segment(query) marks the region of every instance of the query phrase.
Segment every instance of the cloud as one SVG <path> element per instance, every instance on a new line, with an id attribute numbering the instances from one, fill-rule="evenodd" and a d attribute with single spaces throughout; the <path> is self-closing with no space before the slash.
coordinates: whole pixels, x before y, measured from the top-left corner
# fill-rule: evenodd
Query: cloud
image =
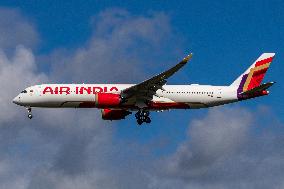
<path id="1" fill-rule="evenodd" d="M 191 123 L 191 126 L 188 132 L 189 134 L 189 140 L 185 143 L 180 146 L 176 153 L 171 162 L 172 170 L 177 170 L 179 174 L 186 177 L 193 178 L 207 172 L 208 168 L 222 157 L 225 157 L 233 153 L 240 148 L 247 138 L 247 136 L 251 122 L 251 117 L 250 113 L 244 110 L 240 109 L 235 110 L 227 109 L 223 109 L 222 111 L 218 110 L 214 110 L 210 111 L 207 117 L 202 120 L 196 120 Z M 179 175 L 176 172 L 175 175 Z"/>
<path id="2" fill-rule="evenodd" d="M 6 8 L 0 7 L 0 48 L 4 49 L 8 51 L 12 49 L 16 46 L 20 44 L 21 44 L 30 48 L 32 48 L 36 46 L 39 41 L 39 37 L 37 32 L 35 28 L 29 20 L 17 9 Z"/>
<path id="3" fill-rule="evenodd" d="M 44 181 L 41 177 L 48 176 L 57 180 L 56 184 L 60 185 L 58 178 L 51 175 L 66 175 L 66 179 L 69 175 L 73 176 L 83 174 L 90 168 L 85 164 L 89 145 L 96 146 L 96 151 L 92 155 L 99 158 L 104 145 L 109 146 L 110 139 L 112 135 L 112 128 L 104 128 L 105 123 L 100 120 L 100 116 L 92 111 L 83 110 L 79 112 L 68 110 L 34 110 L 35 119 L 31 120 L 27 120 L 24 108 L 19 107 L 12 103 L 12 99 L 23 89 L 31 85 L 50 82 L 47 74 L 39 72 L 37 63 L 35 61 L 35 56 L 32 51 L 28 46 L 33 46 L 36 42 L 35 33 L 32 25 L 23 19 L 18 11 L 9 9 L 0 9 L 0 15 L 5 15 L 5 23 L 7 28 L 16 28 L 15 33 L 1 27 L 0 38 L 4 38 L 9 41 L 0 41 L 0 101 L 1 105 L 0 120 L 0 147 L 1 151 L 0 160 L 0 188 L 32 188 L 36 182 L 42 187 L 51 180 Z M 3 16 L 0 20 L 0 25 L 4 23 Z M 22 35 L 17 35 L 18 30 L 22 31 Z"/>
<path id="4" fill-rule="evenodd" d="M 79 110 L 33 109 L 34 120 L 27 120 L 25 109 L 12 104 L 11 100 L 25 87 L 35 84 L 56 81 L 65 81 L 92 80 L 103 81 L 105 77 L 113 81 L 118 79 L 123 75 L 126 80 L 135 74 L 140 75 L 140 70 L 135 66 L 144 64 L 139 58 L 143 51 L 148 52 L 159 47 L 163 42 L 163 38 L 171 35 L 169 22 L 164 14 L 152 14 L 148 16 L 134 16 L 122 10 L 109 10 L 97 16 L 98 21 L 93 21 L 94 27 L 94 34 L 84 46 L 75 50 L 74 54 L 70 49 L 57 50 L 51 55 L 46 55 L 45 60 L 55 60 L 51 66 L 50 73 L 43 73 L 39 71 L 41 59 L 36 56 L 28 46 L 33 46 L 21 39 L 26 36 L 20 37 L 11 42 L 11 46 L 3 45 L 0 54 L 0 98 L 2 110 L 0 114 L 0 166 L 0 188 L 92 188 L 96 187 L 103 188 L 124 188 L 129 185 L 138 188 L 137 183 L 141 188 L 147 185 L 144 178 L 144 172 L 139 171 L 146 165 L 135 158 L 144 154 L 137 149 L 137 145 L 129 145 L 122 141 L 113 141 L 114 123 L 102 121 L 98 112 L 94 110 Z M 11 19 L 17 19 L 15 23 L 19 22 L 27 24 L 26 28 L 34 28 L 31 24 L 17 17 Z M 15 14 L 21 14 L 16 11 L 9 10 L 2 11 Z M 113 68 L 118 69 L 120 74 L 113 73 Z M 34 33 L 29 33 L 29 37 L 34 40 Z M 117 20 L 113 23 L 103 18 Z M 14 33 L 6 32 L 10 34 L 7 38 L 12 38 Z M 161 35 L 154 37 L 160 31 Z M 126 65 L 131 68 L 125 69 Z"/>
<path id="5" fill-rule="evenodd" d="M 100 13 L 92 18 L 93 33 L 89 40 L 81 47 L 75 50 L 61 49 L 56 50 L 49 56 L 43 58 L 45 62 L 52 62 L 51 69 L 51 78 L 57 82 L 85 82 L 97 83 L 130 82 L 138 82 L 145 79 L 145 70 L 151 70 L 157 63 L 168 64 L 167 56 L 160 56 L 165 47 L 169 49 L 168 55 L 177 54 L 177 47 L 167 47 L 166 43 L 171 40 L 175 40 L 170 24 L 169 18 L 164 13 L 152 13 L 147 16 L 141 15 L 133 15 L 126 11 L 121 9 L 110 9 Z"/>
<path id="6" fill-rule="evenodd" d="M 0 94 L 0 101 L 2 109 L 6 111 L 0 111 L 0 123 L 14 118 L 16 111 L 17 113 L 15 106 L 11 106 L 12 99 L 24 88 L 33 84 L 36 84 L 47 81 L 46 75 L 42 73 L 36 73 L 36 67 L 35 60 L 34 56 L 31 51 L 23 46 L 17 46 L 15 51 L 13 57 L 9 58 L 0 48 L 0 89 L 1 87 Z"/>
<path id="7" fill-rule="evenodd" d="M 188 137 L 184 143 L 180 144 L 175 153 L 166 159 L 160 162 L 159 166 L 167 165 L 158 175 L 152 177 L 152 182 L 153 188 L 170 188 L 178 186 L 181 188 L 228 188 L 279 188 L 283 187 L 283 179 L 284 175 L 281 170 L 283 169 L 284 163 L 283 157 L 284 151 L 281 147 L 283 144 L 283 137 L 276 137 L 276 134 L 268 131 L 260 127 L 264 116 L 270 116 L 264 113 L 261 109 L 254 113 L 242 108 L 234 107 L 236 108 L 219 108 L 210 110 L 206 117 L 192 121 L 188 131 Z M 281 129 L 284 124 L 273 127 Z M 254 133 L 256 129 L 261 130 L 259 133 Z"/>
<path id="8" fill-rule="evenodd" d="M 31 85 L 47 81 L 47 76 L 43 73 L 38 73 L 37 66 L 35 62 L 35 57 L 32 52 L 31 48 L 35 47 L 38 42 L 38 34 L 35 28 L 31 22 L 17 9 L 5 8 L 1 7 L 0 10 L 0 88 L 1 86 L 0 95 L 0 101 L 2 110 L 6 110 L 0 112 L 0 123 L 8 121 L 14 118 L 14 117 L 18 111 L 15 106 L 11 106 L 11 100 L 24 88 Z"/>

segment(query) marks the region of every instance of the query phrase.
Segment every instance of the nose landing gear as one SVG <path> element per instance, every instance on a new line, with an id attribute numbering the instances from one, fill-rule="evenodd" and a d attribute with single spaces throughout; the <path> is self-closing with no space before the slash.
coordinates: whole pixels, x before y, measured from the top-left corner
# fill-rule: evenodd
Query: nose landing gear
<path id="1" fill-rule="evenodd" d="M 28 112 L 28 118 L 30 119 L 34 118 L 33 117 L 31 110 L 31 107 L 28 107 L 26 108 Z"/>
<path id="2" fill-rule="evenodd" d="M 32 114 L 28 114 L 28 118 L 31 119 L 32 119 L 33 115 L 32 117 Z"/>
<path id="3" fill-rule="evenodd" d="M 137 118 L 137 122 L 140 126 L 143 122 L 147 123 L 151 123 L 151 118 L 150 120 L 149 113 L 150 115 L 149 111 L 144 110 L 140 110 L 135 114 L 136 120 Z"/>

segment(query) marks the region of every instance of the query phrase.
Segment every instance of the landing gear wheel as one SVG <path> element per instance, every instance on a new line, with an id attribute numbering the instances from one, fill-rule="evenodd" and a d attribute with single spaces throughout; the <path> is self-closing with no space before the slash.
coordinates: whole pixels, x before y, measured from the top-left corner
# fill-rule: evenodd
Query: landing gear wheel
<path id="1" fill-rule="evenodd" d="M 150 122 L 151 124 L 151 120 L 150 117 L 146 117 L 145 120 L 145 122 L 149 124 Z"/>
<path id="2" fill-rule="evenodd" d="M 28 107 L 26 108 L 28 112 L 28 118 L 31 119 L 32 119 L 33 116 L 32 115 L 31 107 Z"/>
<path id="3" fill-rule="evenodd" d="M 33 115 L 32 117 L 32 114 L 28 114 L 28 118 L 31 119 L 32 119 Z"/>
<path id="4" fill-rule="evenodd" d="M 137 112 L 135 115 L 136 119 L 139 119 L 140 112 Z"/>
<path id="5" fill-rule="evenodd" d="M 140 126 L 143 122 L 143 120 L 139 119 L 137 119 L 138 126 L 139 124 Z"/>
<path id="6" fill-rule="evenodd" d="M 149 111 L 144 110 L 140 110 L 135 114 L 136 120 L 137 118 L 137 122 L 140 126 L 143 122 L 150 123 L 151 121 L 151 120 L 149 116 L 150 112 L 149 114 Z"/>
<path id="7" fill-rule="evenodd" d="M 150 113 L 148 112 L 150 111 L 144 111 L 142 112 L 143 116 L 148 117 Z"/>

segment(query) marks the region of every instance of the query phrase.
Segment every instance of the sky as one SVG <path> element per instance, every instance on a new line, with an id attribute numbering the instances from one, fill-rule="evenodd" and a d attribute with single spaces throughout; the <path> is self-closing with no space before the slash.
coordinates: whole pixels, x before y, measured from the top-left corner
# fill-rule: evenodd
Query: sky
<path id="1" fill-rule="evenodd" d="M 88 188 L 152 188 L 202 188 L 284 188 L 284 182 L 284 115 L 282 94 L 284 81 L 281 61 L 284 57 L 282 53 L 284 37 L 284 2 L 279 0 L 267 1 L 262 0 L 252 1 L 118 1 L 107 0 L 103 1 L 36 1 L 0 0 L 0 103 L 0 188 L 31 189 Z M 34 118 L 28 121 L 26 109 L 15 105 L 11 101 L 21 90 L 31 85 L 43 83 L 138 83 L 174 65 L 190 52 L 194 54 L 190 63 L 168 81 L 169 84 L 196 84 L 229 85 L 264 52 L 275 52 L 276 56 L 263 81 L 276 81 L 268 96 L 225 106 L 198 110 L 172 110 L 161 113 L 151 112 L 152 124 L 138 127 L 133 115 L 122 121 L 102 121 L 99 109 L 33 109 Z"/>

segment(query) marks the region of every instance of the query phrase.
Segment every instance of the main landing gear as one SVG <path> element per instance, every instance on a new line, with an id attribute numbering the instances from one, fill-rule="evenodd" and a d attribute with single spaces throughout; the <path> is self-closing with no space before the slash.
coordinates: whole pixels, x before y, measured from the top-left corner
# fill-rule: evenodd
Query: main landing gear
<path id="1" fill-rule="evenodd" d="M 150 120 L 149 113 L 150 115 L 149 111 L 144 110 L 140 110 L 135 114 L 136 120 L 137 118 L 137 122 L 140 126 L 143 122 L 147 123 L 151 123 L 151 118 Z"/>
<path id="2" fill-rule="evenodd" d="M 28 107 L 26 108 L 28 112 L 28 118 L 31 119 L 32 119 L 33 115 L 32 117 L 31 107 Z"/>

